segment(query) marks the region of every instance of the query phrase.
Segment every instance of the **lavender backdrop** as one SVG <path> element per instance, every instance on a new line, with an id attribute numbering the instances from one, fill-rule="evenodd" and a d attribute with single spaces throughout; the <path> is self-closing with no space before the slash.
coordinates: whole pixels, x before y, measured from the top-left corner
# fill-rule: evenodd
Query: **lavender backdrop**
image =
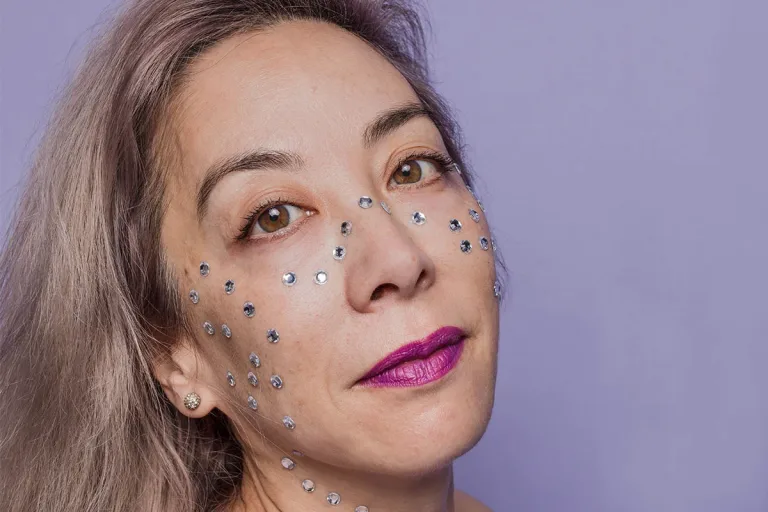
<path id="1" fill-rule="evenodd" d="M 490 0 L 432 0 L 435 68 L 440 88 L 458 110 L 481 182 L 479 188 L 512 272 L 512 294 L 503 317 L 497 403 L 489 431 L 479 445 L 457 463 L 457 484 L 499 511 L 767 511 L 768 503 L 768 405 L 765 398 L 768 326 L 768 236 L 765 223 L 768 218 L 768 99 L 768 2 L 756 0 L 521 2 Z M 77 63 L 95 21 L 103 19 L 106 0 L 3 2 L 0 36 L 2 175 L 0 212 L 4 229 L 17 182 L 59 87 Z"/>

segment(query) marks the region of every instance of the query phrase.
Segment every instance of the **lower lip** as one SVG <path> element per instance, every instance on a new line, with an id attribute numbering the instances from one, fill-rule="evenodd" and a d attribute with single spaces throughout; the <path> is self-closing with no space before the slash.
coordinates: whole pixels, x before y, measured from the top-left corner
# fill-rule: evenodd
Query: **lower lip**
<path id="1" fill-rule="evenodd" d="M 440 379 L 451 371 L 457 364 L 463 351 L 465 340 L 463 339 L 459 343 L 443 347 L 429 355 L 427 358 L 407 361 L 365 380 L 358 384 L 365 387 L 406 387 L 421 386 Z"/>

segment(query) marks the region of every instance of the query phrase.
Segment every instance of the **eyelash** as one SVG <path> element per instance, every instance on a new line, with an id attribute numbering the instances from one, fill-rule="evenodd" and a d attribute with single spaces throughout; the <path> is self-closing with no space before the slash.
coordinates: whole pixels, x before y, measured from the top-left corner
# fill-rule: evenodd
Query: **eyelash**
<path id="1" fill-rule="evenodd" d="M 286 204 L 292 204 L 289 199 L 282 197 L 275 197 L 256 205 L 244 219 L 244 223 L 235 239 L 239 242 L 247 241 L 252 242 L 266 242 L 286 236 L 293 231 L 290 227 L 284 228 L 269 234 L 265 234 L 258 237 L 258 239 L 248 239 L 254 224 L 260 215 L 269 208 L 279 205 Z M 389 178 L 408 161 L 417 160 L 429 160 L 436 164 L 438 176 L 437 178 L 420 185 L 406 185 L 405 188 L 419 188 L 430 184 L 442 178 L 445 173 L 451 170 L 450 168 L 455 166 L 455 161 L 446 154 L 435 151 L 419 151 L 414 153 L 405 155 L 398 160 L 393 169 L 388 175 Z"/>

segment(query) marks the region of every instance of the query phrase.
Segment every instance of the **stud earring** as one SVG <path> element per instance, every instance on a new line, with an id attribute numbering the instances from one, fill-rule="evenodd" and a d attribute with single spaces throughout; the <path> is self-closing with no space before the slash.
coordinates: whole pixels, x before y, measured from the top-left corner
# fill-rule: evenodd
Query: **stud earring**
<path id="1" fill-rule="evenodd" d="M 194 392 L 190 392 L 185 396 L 184 400 L 184 404 L 186 408 L 190 410 L 194 410 L 198 408 L 201 402 L 201 398 L 198 394 Z"/>

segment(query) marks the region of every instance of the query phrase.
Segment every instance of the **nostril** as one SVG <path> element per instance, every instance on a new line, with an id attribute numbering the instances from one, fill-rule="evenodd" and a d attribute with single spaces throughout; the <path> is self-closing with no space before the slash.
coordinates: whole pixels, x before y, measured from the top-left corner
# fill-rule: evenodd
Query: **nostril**
<path id="1" fill-rule="evenodd" d="M 388 288 L 396 289 L 396 286 L 391 284 L 382 284 L 377 287 L 373 292 L 371 296 L 371 300 L 377 300 L 381 298 L 384 293 L 384 291 Z"/>

